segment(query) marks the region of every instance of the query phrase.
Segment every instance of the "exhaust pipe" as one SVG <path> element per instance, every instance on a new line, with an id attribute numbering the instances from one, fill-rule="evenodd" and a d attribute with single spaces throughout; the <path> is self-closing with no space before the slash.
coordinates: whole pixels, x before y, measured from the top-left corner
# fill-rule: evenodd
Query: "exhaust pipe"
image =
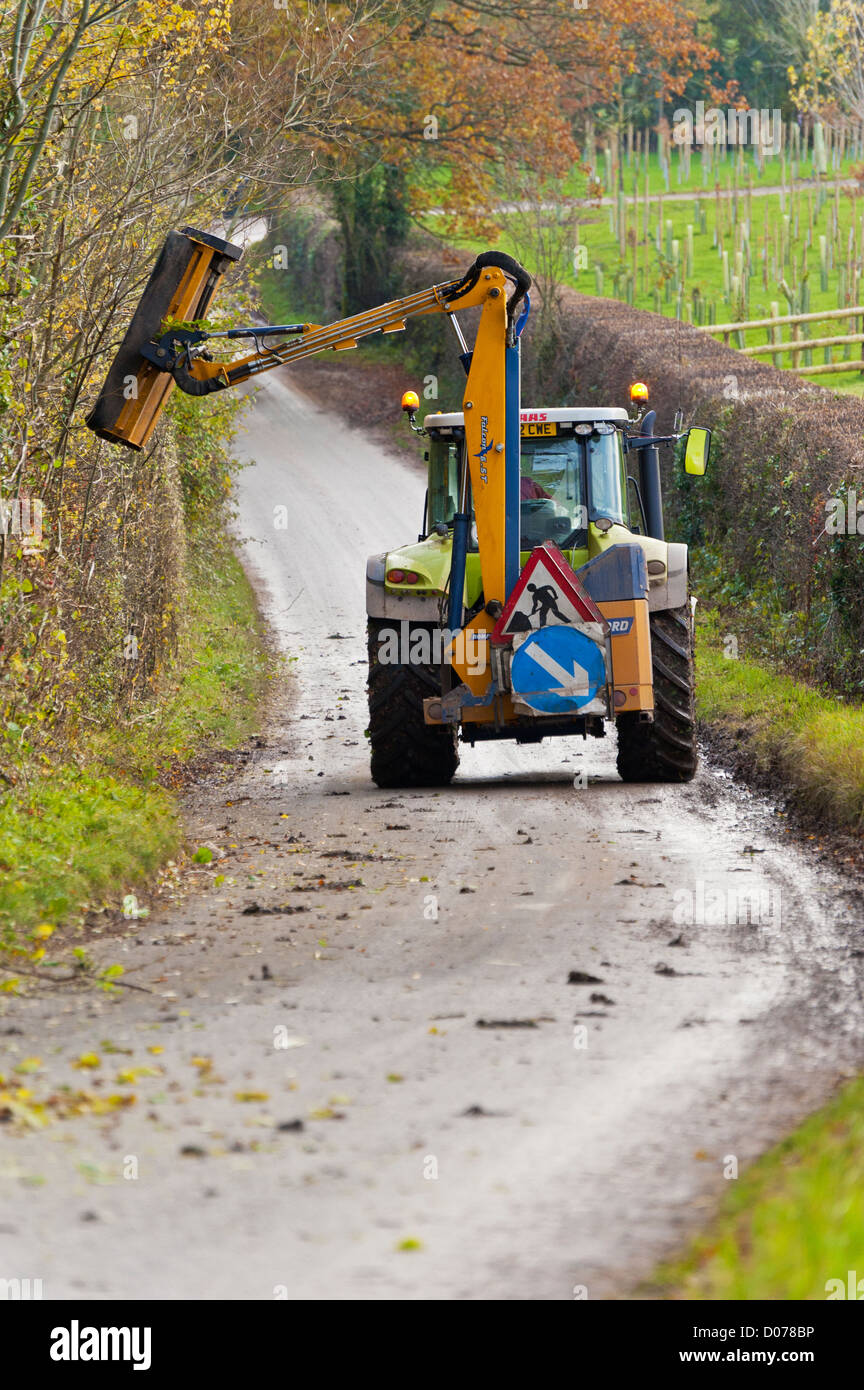
<path id="1" fill-rule="evenodd" d="M 657 445 L 648 445 L 639 449 L 640 486 L 645 512 L 648 535 L 660 540 L 665 540 L 659 452 Z M 641 438 L 653 436 L 657 413 L 651 409 L 645 416 L 641 424 Z"/>

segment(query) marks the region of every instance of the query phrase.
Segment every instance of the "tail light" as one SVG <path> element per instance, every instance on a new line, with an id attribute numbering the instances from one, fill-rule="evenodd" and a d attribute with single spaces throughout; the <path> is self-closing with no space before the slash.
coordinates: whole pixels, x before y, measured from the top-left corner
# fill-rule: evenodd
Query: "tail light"
<path id="1" fill-rule="evenodd" d="M 386 577 L 387 582 L 393 584 L 416 584 L 420 582 L 420 577 L 417 573 L 410 570 L 406 571 L 399 569 L 393 569 L 387 572 Z"/>

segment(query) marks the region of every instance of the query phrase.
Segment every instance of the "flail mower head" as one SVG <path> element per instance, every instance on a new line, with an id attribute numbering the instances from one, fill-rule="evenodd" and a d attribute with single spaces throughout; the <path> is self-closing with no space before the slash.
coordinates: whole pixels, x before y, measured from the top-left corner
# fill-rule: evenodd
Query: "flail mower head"
<path id="1" fill-rule="evenodd" d="M 189 227 L 169 234 L 86 424 L 102 439 L 140 450 L 146 446 L 174 384 L 172 376 L 146 361 L 141 349 L 161 336 L 166 320 L 186 322 L 204 317 L 224 271 L 243 256 L 243 248 Z"/>

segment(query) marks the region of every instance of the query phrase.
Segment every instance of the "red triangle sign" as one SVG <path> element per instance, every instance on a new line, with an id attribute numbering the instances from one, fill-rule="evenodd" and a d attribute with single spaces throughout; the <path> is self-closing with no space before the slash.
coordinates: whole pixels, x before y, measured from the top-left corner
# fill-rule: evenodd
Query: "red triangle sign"
<path id="1" fill-rule="evenodd" d="M 507 643 L 515 634 L 536 631 L 545 626 L 564 625 L 592 622 L 600 624 L 604 632 L 608 631 L 606 620 L 561 552 L 552 543 L 546 542 L 531 553 L 508 599 L 491 635 L 491 642 L 499 644 Z"/>

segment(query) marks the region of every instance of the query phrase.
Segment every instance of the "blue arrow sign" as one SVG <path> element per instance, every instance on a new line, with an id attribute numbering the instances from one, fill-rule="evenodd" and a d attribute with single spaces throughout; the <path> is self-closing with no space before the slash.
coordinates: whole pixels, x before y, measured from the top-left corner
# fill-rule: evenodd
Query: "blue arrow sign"
<path id="1" fill-rule="evenodd" d="M 593 700 L 606 681 L 605 659 L 602 649 L 584 633 L 567 626 L 543 627 L 528 637 L 515 653 L 512 661 L 511 678 L 514 694 L 532 708 L 544 713 L 575 713 Z"/>

